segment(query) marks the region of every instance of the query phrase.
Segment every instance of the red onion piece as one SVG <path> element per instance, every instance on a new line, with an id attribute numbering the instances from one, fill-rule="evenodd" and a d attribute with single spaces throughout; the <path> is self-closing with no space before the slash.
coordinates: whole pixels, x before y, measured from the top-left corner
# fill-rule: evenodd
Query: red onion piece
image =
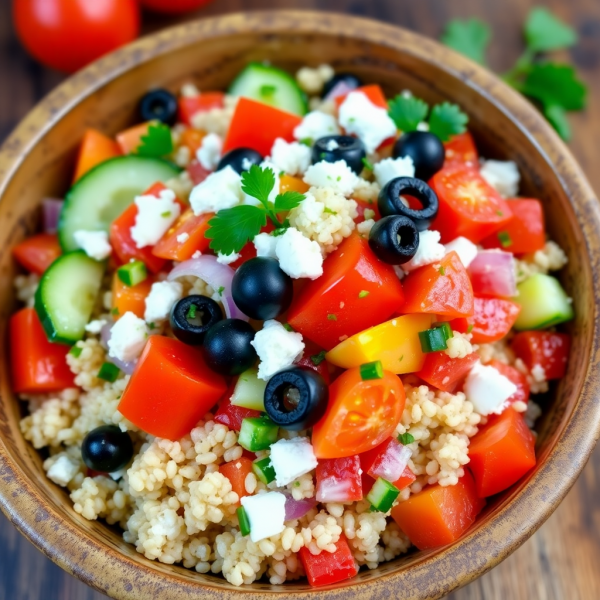
<path id="1" fill-rule="evenodd" d="M 106 359 L 107 361 L 113 364 L 126 374 L 131 375 L 133 372 L 137 363 L 137 360 L 125 362 L 111 356 L 107 352 Z M 111 331 L 114 323 L 107 323 L 102 327 L 100 341 L 101 345 L 108 351 L 108 340 L 110 339 Z"/>
<path id="2" fill-rule="evenodd" d="M 286 494 L 285 509 L 285 521 L 295 520 L 302 517 L 313 508 L 316 506 L 317 502 L 314 497 L 300 500 L 295 500 L 290 494 Z"/>
<path id="3" fill-rule="evenodd" d="M 248 322 L 249 317 L 244 314 L 235 304 L 231 295 L 231 283 L 235 272 L 230 266 L 219 263 L 216 257 L 211 255 L 203 255 L 199 257 L 191 259 L 182 263 L 177 266 L 169 273 L 168 278 L 171 281 L 183 276 L 194 276 L 203 280 L 215 290 L 222 289 L 221 298 L 227 317 L 241 319 Z"/>
<path id="4" fill-rule="evenodd" d="M 368 473 L 374 478 L 380 477 L 390 482 L 395 482 L 400 478 L 410 459 L 412 454 L 410 448 L 401 444 L 393 438 L 388 444 L 384 453 L 377 457 Z"/>
<path id="5" fill-rule="evenodd" d="M 324 100 L 332 100 L 338 97 L 347 95 L 347 94 L 356 89 L 356 86 L 352 86 L 344 81 L 340 81 L 335 85 L 325 97 Z"/>
<path id="6" fill-rule="evenodd" d="M 63 200 L 52 198 L 45 198 L 42 202 L 43 221 L 44 233 L 56 233 L 57 230 L 60 213 L 64 204 Z"/>
<path id="7" fill-rule="evenodd" d="M 516 273 L 514 257 L 512 253 L 496 250 L 481 250 L 470 264 L 468 270 L 472 284 L 475 296 L 489 296 L 510 298 L 516 296 L 517 291 L 516 286 Z"/>
<path id="8" fill-rule="evenodd" d="M 326 503 L 327 502 L 346 502 L 353 501 L 353 482 L 350 480 L 337 479 L 333 477 L 329 477 L 319 482 L 316 497 L 317 501 Z"/>

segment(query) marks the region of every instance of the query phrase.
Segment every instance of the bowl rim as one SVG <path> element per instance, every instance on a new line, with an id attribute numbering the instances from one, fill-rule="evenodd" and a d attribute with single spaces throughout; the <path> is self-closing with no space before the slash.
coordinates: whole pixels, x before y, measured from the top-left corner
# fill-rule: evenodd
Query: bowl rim
<path id="1" fill-rule="evenodd" d="M 600 324 L 596 299 L 589 343 L 590 359 L 579 397 L 562 435 L 549 451 L 544 464 L 520 489 L 509 497 L 483 528 L 476 528 L 461 538 L 460 542 L 424 556 L 417 565 L 338 588 L 309 588 L 291 591 L 285 586 L 226 588 L 211 582 L 181 580 L 176 573 L 155 572 L 152 561 L 137 562 L 109 547 L 99 539 L 82 536 L 76 521 L 67 517 L 47 502 L 34 484 L 11 458 L 9 452 L 0 436 L 0 509 L 33 544 L 57 564 L 89 585 L 120 600 L 151 597 L 156 600 L 166 600 L 187 593 L 219 594 L 227 598 L 239 598 L 240 593 L 264 598 L 264 592 L 296 598 L 350 598 L 357 594 L 362 598 L 379 598 L 389 594 L 398 583 L 423 592 L 422 599 L 434 600 L 473 580 L 499 563 L 517 548 L 543 524 L 567 493 L 586 463 L 600 435 L 599 374 L 593 369 L 600 360 Z M 320 33 L 356 38 L 406 53 L 406 41 L 412 41 L 412 55 L 427 62 L 438 56 L 436 64 L 477 92 L 512 120 L 555 168 L 574 210 L 586 243 L 586 249 L 593 272 L 600 268 L 600 257 L 595 259 L 590 249 L 600 238 L 600 208 L 591 188 L 573 156 L 542 116 L 530 103 L 487 70 L 430 39 L 397 26 L 370 19 L 338 13 L 296 10 L 265 10 L 226 14 L 185 23 L 142 38 L 92 64 L 63 82 L 28 113 L 0 148 L 0 199 L 12 177 L 35 144 L 79 102 L 138 65 L 203 39 L 219 38 L 222 34 L 248 32 L 267 34 L 289 30 L 301 33 Z M 103 584 L 106 571 L 123 574 L 122 586 L 108 589 Z M 40 535 L 39 521 L 44 521 L 44 531 L 55 530 L 55 535 Z M 94 560 L 80 561 L 83 550 L 94 555 Z M 594 281 L 594 298 L 600 298 L 600 281 Z M 568 471 L 569 475 L 561 479 L 557 474 Z M 456 564 L 464 564 L 458 576 Z M 437 575 L 431 583 L 431 568 Z M 461 561 L 459 551 L 469 558 Z M 552 160 L 547 150 L 560 159 Z"/>

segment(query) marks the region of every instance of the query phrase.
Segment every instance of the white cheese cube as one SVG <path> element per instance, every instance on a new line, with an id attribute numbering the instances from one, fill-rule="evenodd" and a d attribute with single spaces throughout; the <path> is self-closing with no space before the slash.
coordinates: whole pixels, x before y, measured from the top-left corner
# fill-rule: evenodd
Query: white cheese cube
<path id="1" fill-rule="evenodd" d="M 317 467 L 317 461 L 312 446 L 308 438 L 302 437 L 288 439 L 282 439 L 270 446 L 270 460 L 276 475 L 276 485 L 280 487 L 288 484 L 298 477 L 311 471 Z"/>
<path id="2" fill-rule="evenodd" d="M 494 413 L 499 415 L 506 407 L 506 402 L 517 390 L 517 386 L 492 366 L 484 366 L 478 361 L 473 367 L 467 376 L 464 386 L 464 390 L 467 400 L 473 404 L 475 411 L 484 416 Z"/>
<path id="3" fill-rule="evenodd" d="M 151 290 L 145 301 L 145 312 L 144 317 L 147 323 L 159 323 L 169 318 L 170 313 L 173 305 L 181 299 L 183 292 L 182 284 L 178 282 L 162 281 L 153 283 Z"/>
<path id="4" fill-rule="evenodd" d="M 137 247 L 141 248 L 155 245 L 163 236 L 176 219 L 179 217 L 181 210 L 180 206 L 176 201 L 175 193 L 171 189 L 166 189 L 161 191 L 158 198 L 150 195 L 144 196 L 139 196 L 135 198 L 135 203 L 138 208 L 134 226 L 130 230 L 132 239 L 135 241 Z"/>
<path id="5" fill-rule="evenodd" d="M 75 242 L 79 248 L 83 250 L 89 257 L 99 261 L 106 259 L 112 253 L 112 248 L 108 240 L 108 234 L 103 231 L 76 230 L 73 235 Z"/>
<path id="6" fill-rule="evenodd" d="M 412 259 L 402 265 L 402 270 L 407 273 L 426 265 L 439 261 L 445 256 L 445 249 L 443 245 L 439 243 L 441 236 L 438 231 L 428 230 L 419 232 L 419 243 L 417 251 Z"/>
<path id="7" fill-rule="evenodd" d="M 255 349 L 260 360 L 258 372 L 258 379 L 267 380 L 277 372 L 292 365 L 301 355 L 305 346 L 299 333 L 286 330 L 282 324 L 274 320 L 269 320 L 264 322 L 263 328 L 255 334 L 254 340 L 250 343 Z"/>
<path id="8" fill-rule="evenodd" d="M 318 243 L 306 237 L 295 228 L 289 227 L 283 235 L 278 237 L 275 250 L 277 258 L 279 259 L 281 269 L 291 277 L 296 279 L 301 278 L 306 278 L 315 279 L 319 277 L 323 274 L 323 258 L 320 247 Z"/>
<path id="9" fill-rule="evenodd" d="M 319 162 L 308 167 L 304 176 L 304 182 L 312 186 L 326 188 L 331 188 L 336 192 L 345 196 L 350 196 L 359 182 L 357 175 L 353 172 L 344 160 L 340 160 L 332 163 L 324 161 Z"/>
<path id="10" fill-rule="evenodd" d="M 520 174 L 516 163 L 511 161 L 484 160 L 480 170 L 481 176 L 504 197 L 514 197 L 518 195 L 520 179 Z"/>
<path id="11" fill-rule="evenodd" d="M 47 473 L 48 478 L 55 483 L 61 486 L 66 487 L 79 471 L 79 465 L 65 454 L 61 454 L 48 470 Z"/>
<path id="12" fill-rule="evenodd" d="M 392 158 L 387 158 L 378 162 L 374 166 L 374 174 L 378 184 L 383 188 L 390 180 L 400 177 L 414 177 L 415 173 L 415 169 L 413 159 L 409 156 L 394 159 Z"/>
<path id="13" fill-rule="evenodd" d="M 149 336 L 150 332 L 144 320 L 139 318 L 132 312 L 126 312 L 113 326 L 111 330 L 111 335 L 107 343 L 109 351 L 109 356 L 116 358 L 124 362 L 129 362 L 138 358 L 142 351 Z"/>
<path id="14" fill-rule="evenodd" d="M 208 171 L 214 171 L 218 165 L 220 160 L 223 146 L 223 141 L 220 136 L 214 133 L 210 133 L 202 139 L 201 147 L 196 151 L 196 156 L 201 165 Z"/>
<path id="15" fill-rule="evenodd" d="M 276 249 L 278 238 L 275 237 L 267 233 L 260 233 L 254 237 L 253 241 L 258 257 L 265 257 L 276 258 Z"/>
<path id="16" fill-rule="evenodd" d="M 300 140 L 308 139 L 315 141 L 320 138 L 332 135 L 339 135 L 341 131 L 335 118 L 328 114 L 318 111 L 313 111 L 305 115 L 301 123 L 293 131 L 295 139 Z"/>
<path id="17" fill-rule="evenodd" d="M 268 492 L 263 494 L 241 497 L 241 503 L 245 510 L 250 524 L 250 538 L 253 543 L 280 533 L 284 530 L 286 496 L 279 492 Z"/>
<path id="18" fill-rule="evenodd" d="M 211 174 L 202 182 L 193 188 L 190 197 L 190 204 L 193 210 L 196 215 L 204 214 L 213 212 L 215 213 L 222 209 L 230 208 L 239 204 L 243 201 L 244 195 L 241 189 L 241 177 L 229 164 L 227 167 Z"/>
<path id="19" fill-rule="evenodd" d="M 465 268 L 468 268 L 472 261 L 474 260 L 478 253 L 477 246 L 465 237 L 459 236 L 444 246 L 446 254 L 455 251 Z"/>
<path id="20" fill-rule="evenodd" d="M 281 138 L 277 138 L 271 150 L 271 161 L 276 167 L 276 173 L 283 172 L 289 175 L 294 176 L 303 174 L 307 169 L 311 162 L 311 149 L 304 144 L 296 142 L 289 143 Z"/>

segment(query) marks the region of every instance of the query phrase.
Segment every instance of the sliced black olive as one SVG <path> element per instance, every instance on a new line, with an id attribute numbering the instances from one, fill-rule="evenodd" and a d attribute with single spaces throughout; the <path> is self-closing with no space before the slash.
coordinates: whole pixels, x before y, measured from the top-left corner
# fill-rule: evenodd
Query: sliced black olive
<path id="1" fill-rule="evenodd" d="M 371 229 L 369 236 L 369 246 L 380 260 L 388 264 L 399 265 L 408 262 L 416 253 L 419 243 L 419 233 L 413 221 L 405 216 L 394 215 L 384 217 L 375 223 Z"/>
<path id="2" fill-rule="evenodd" d="M 133 456 L 133 444 L 128 433 L 120 430 L 119 427 L 112 425 L 107 425 L 96 428 L 87 434 L 83 441 L 81 450 L 84 463 L 92 470 L 104 473 L 112 473 L 120 470 L 126 466 Z"/>
<path id="3" fill-rule="evenodd" d="M 202 345 L 207 332 L 215 324 L 223 319 L 223 315 L 222 310 L 218 303 L 211 298 L 201 295 L 191 295 L 180 300 L 173 306 L 170 317 L 170 322 L 173 333 L 177 339 L 189 345 L 197 346 Z"/>
<path id="4" fill-rule="evenodd" d="M 325 84 L 323 90 L 323 96 L 327 96 L 336 85 L 340 83 L 345 83 L 349 87 L 353 89 L 357 88 L 363 85 L 362 81 L 357 77 L 350 73 L 338 73 Z"/>
<path id="5" fill-rule="evenodd" d="M 203 348 L 206 362 L 211 369 L 221 374 L 229 376 L 237 375 L 253 366 L 258 358 L 255 349 L 250 343 L 254 340 L 255 333 L 251 326 L 245 321 L 238 319 L 224 319 L 211 327 L 205 336 Z"/>
<path id="6" fill-rule="evenodd" d="M 265 389 L 264 400 L 265 410 L 272 421 L 284 429 L 293 430 L 302 430 L 313 426 L 324 415 L 328 400 L 328 388 L 322 376 L 314 370 L 307 367 L 293 367 L 276 373 L 269 381 Z"/>
<path id="7" fill-rule="evenodd" d="M 366 151 L 362 142 L 357 138 L 351 136 L 339 135 L 332 135 L 318 139 L 315 143 L 312 149 L 312 163 L 314 164 L 321 161 L 332 162 L 332 163 L 343 159 L 356 174 L 360 174 L 364 167 L 363 161 L 366 156 Z"/>
<path id="8" fill-rule="evenodd" d="M 232 283 L 232 294 L 235 304 L 243 313 L 256 320 L 265 320 L 274 319 L 288 309 L 293 297 L 293 280 L 281 269 L 277 260 L 273 258 L 263 257 L 256 257 L 245 262 L 235 273 Z"/>
<path id="9" fill-rule="evenodd" d="M 429 132 L 414 131 L 402 135 L 395 143 L 393 150 L 393 154 L 394 158 L 403 157 L 411 157 L 415 166 L 415 177 L 419 179 L 427 181 L 442 168 L 445 160 L 445 149 L 443 144 L 437 136 Z"/>
<path id="10" fill-rule="evenodd" d="M 419 232 L 427 229 L 438 213 L 439 203 L 437 196 L 428 184 L 418 178 L 404 177 L 398 177 L 388 182 L 382 189 L 378 198 L 378 206 L 382 216 L 401 215 L 410 218 L 415 224 Z M 423 209 L 411 209 L 404 204 L 401 198 L 404 194 L 412 196 L 421 202 Z"/>
<path id="11" fill-rule="evenodd" d="M 217 171 L 221 170 L 230 165 L 234 170 L 240 174 L 245 171 L 248 171 L 252 165 L 260 165 L 264 159 L 260 153 L 250 148 L 245 148 L 241 147 L 230 151 L 221 158 L 217 166 Z"/>
<path id="12" fill-rule="evenodd" d="M 170 91 L 163 89 L 157 89 L 149 92 L 144 95 L 140 103 L 139 108 L 140 116 L 142 121 L 151 121 L 156 120 L 169 125 L 174 125 L 176 121 L 178 109 L 178 104 L 177 99 Z"/>

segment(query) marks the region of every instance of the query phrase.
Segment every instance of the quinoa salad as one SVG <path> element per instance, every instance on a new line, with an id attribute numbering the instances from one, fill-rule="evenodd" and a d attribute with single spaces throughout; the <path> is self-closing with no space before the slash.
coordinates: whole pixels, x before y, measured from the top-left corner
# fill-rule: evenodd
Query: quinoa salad
<path id="1" fill-rule="evenodd" d="M 150 90 L 139 102 L 139 124 L 112 137 L 90 128 L 83 136 L 70 188 L 62 199 L 42 198 L 43 229 L 12 249 L 21 272 L 14 281 L 21 308 L 11 317 L 9 331 L 13 389 L 27 409 L 20 426 L 26 440 L 43 453 L 46 476 L 69 493 L 76 514 L 122 528 L 124 540 L 148 559 L 221 576 L 237 587 L 259 580 L 276 584 L 307 578 L 311 586 L 331 585 L 411 551 L 447 546 L 469 530 L 489 498 L 515 484 L 536 465 L 534 424 L 542 411 L 533 398 L 565 374 L 571 338 L 557 327 L 573 318 L 572 302 L 553 273 L 568 262 L 563 250 L 545 235 L 544 199 L 519 196 L 520 173 L 515 162 L 481 159 L 461 107 L 447 102 L 429 105 L 405 89 L 386 97 L 381 87 L 324 65 L 290 74 L 268 64 L 250 63 L 226 91 L 200 90 L 189 82 L 176 94 L 163 89 Z"/>

